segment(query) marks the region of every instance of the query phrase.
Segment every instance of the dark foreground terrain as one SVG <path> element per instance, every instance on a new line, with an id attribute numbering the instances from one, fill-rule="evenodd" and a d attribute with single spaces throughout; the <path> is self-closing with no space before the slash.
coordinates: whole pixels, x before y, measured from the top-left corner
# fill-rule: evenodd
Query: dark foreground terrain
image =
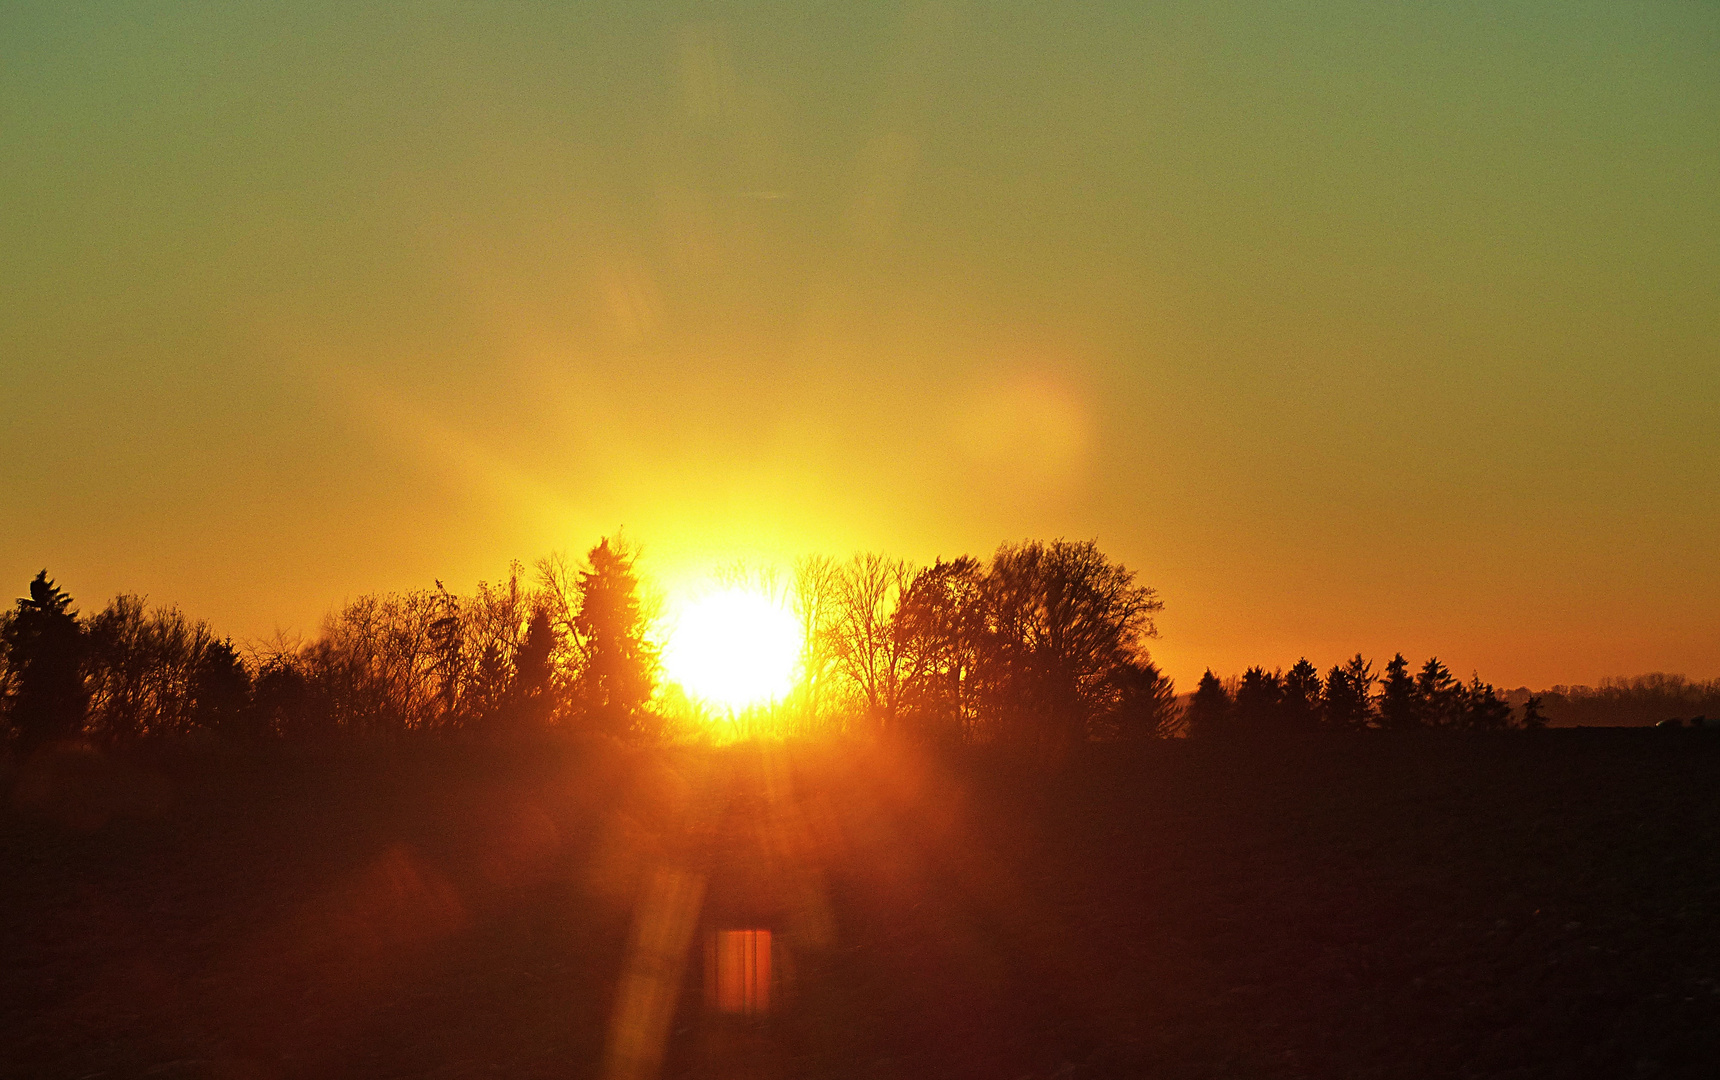
<path id="1" fill-rule="evenodd" d="M 1720 1069 L 1720 739 L 1707 732 L 1587 730 L 1472 739 L 1362 737 L 1243 748 L 1182 743 L 1092 752 L 1059 762 L 828 747 L 636 752 L 598 745 L 488 746 L 175 747 L 106 758 L 66 753 L 10 767 L 0 835 L 0 1071 L 9 1077 L 648 1076 L 661 1049 L 661 1075 L 780 1077 L 1701 1077 Z M 707 1000 L 705 940 L 719 929 L 771 930 L 770 1013 L 750 1018 L 722 1014 Z"/>

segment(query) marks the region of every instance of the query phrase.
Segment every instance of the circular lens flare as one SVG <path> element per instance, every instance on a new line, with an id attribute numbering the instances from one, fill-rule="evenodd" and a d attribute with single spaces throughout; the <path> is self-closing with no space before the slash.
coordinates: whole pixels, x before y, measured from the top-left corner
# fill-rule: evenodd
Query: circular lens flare
<path id="1" fill-rule="evenodd" d="M 690 601 L 679 613 L 662 656 L 667 676 L 692 697 L 733 710 L 766 703 L 786 696 L 792 686 L 799 650 L 799 627 L 791 611 L 758 592 L 735 587 Z"/>

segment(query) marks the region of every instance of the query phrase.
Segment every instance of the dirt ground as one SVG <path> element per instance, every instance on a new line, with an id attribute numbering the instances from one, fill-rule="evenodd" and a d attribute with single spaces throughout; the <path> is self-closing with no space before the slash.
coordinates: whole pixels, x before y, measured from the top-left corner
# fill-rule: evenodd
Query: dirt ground
<path id="1" fill-rule="evenodd" d="M 0 836 L 0 1072 L 9 1077 L 867 1077 L 1702 1077 L 1720 1071 L 1720 732 L 1574 730 L 1487 737 L 1350 737 L 1242 747 L 1183 743 L 1089 750 L 1059 761 L 831 746 L 636 751 L 596 744 L 505 746 L 451 743 L 286 747 L 176 746 L 108 757 L 67 751 L 9 767 Z M 722 1012 L 710 989 L 718 931 L 769 930 L 768 973 L 748 1015 Z"/>

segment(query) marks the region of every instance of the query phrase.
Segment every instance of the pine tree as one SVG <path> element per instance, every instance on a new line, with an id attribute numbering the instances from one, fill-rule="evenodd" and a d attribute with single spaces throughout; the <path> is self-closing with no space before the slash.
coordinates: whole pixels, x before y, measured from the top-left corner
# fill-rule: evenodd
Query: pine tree
<path id="1" fill-rule="evenodd" d="M 1256 666 L 1246 669 L 1235 697 L 1234 710 L 1237 724 L 1244 731 L 1254 734 L 1281 729 L 1283 689 L 1280 676 L 1276 671 L 1268 674 L 1263 667 Z"/>
<path id="2" fill-rule="evenodd" d="M 5 627 L 4 645 L 14 678 L 7 710 L 16 735 L 26 748 L 81 734 L 89 705 L 83 670 L 85 635 L 67 594 L 56 587 L 43 570 L 30 584 L 30 597 L 19 599 L 12 619 Z"/>
<path id="3" fill-rule="evenodd" d="M 554 630 L 547 610 L 540 607 L 533 614 L 528 623 L 525 635 L 515 658 L 514 674 L 511 686 L 513 721 L 526 728 L 542 727 L 548 720 L 552 707 L 551 693 L 552 657 L 556 642 Z"/>
<path id="4" fill-rule="evenodd" d="M 1438 728 L 1464 727 L 1466 716 L 1463 686 L 1435 656 L 1425 663 L 1415 679 L 1415 703 L 1420 722 L 1426 726 Z"/>
<path id="5" fill-rule="evenodd" d="M 1207 737 L 1224 735 L 1230 733 L 1232 702 L 1221 681 L 1209 668 L 1204 673 L 1187 707 L 1186 716 L 1188 734 L 1193 737 Z"/>
<path id="6" fill-rule="evenodd" d="M 1376 705 L 1376 710 L 1381 728 L 1399 730 L 1417 727 L 1420 722 L 1414 678 L 1408 672 L 1408 662 L 1401 653 L 1397 653 L 1385 668 Z"/>
<path id="7" fill-rule="evenodd" d="M 1473 675 L 1471 683 L 1462 691 L 1464 726 L 1471 730 L 1502 730 L 1510 726 L 1512 709 L 1508 703 L 1498 697 L 1496 690 L 1492 685 L 1482 683 L 1477 673 Z"/>
<path id="8" fill-rule="evenodd" d="M 209 729 L 237 733 L 249 718 L 252 692 L 251 676 L 229 639 L 210 640 L 196 657 L 192 678 L 192 708 L 195 725 Z"/>
<path id="9" fill-rule="evenodd" d="M 1524 729 L 1533 730 L 1544 729 L 1547 725 L 1548 719 L 1542 711 L 1543 699 L 1539 696 L 1530 696 L 1524 704 L 1521 725 Z"/>
<path id="10" fill-rule="evenodd" d="M 1376 680 L 1370 663 L 1358 653 L 1344 665 L 1333 667 L 1328 674 L 1325 689 L 1325 720 L 1331 726 L 1350 729 L 1367 727 L 1374 718 L 1372 688 Z"/>
<path id="11" fill-rule="evenodd" d="M 1302 658 L 1285 674 L 1282 685 L 1282 699 L 1281 710 L 1286 726 L 1295 730 L 1310 730 L 1320 722 L 1323 705 L 1323 686 L 1317 670 L 1306 658 Z"/>
<path id="12" fill-rule="evenodd" d="M 634 553 L 622 544 L 603 538 L 588 554 L 589 568 L 580 574 L 578 585 L 580 608 L 573 621 L 582 648 L 583 664 L 577 682 L 580 701 L 593 728 L 618 736 L 647 734 L 646 706 L 655 688 L 659 660 L 657 650 L 645 637 L 646 619 L 639 595 Z"/>

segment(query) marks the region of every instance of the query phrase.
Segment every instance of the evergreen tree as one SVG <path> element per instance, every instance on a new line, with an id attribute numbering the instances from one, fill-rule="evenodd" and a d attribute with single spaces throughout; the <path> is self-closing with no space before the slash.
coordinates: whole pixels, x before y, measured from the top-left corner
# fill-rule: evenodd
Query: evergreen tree
<path id="1" fill-rule="evenodd" d="M 1208 668 L 1204 673 L 1189 701 L 1186 711 L 1187 730 L 1191 737 L 1206 737 L 1230 734 L 1232 702 L 1230 696 L 1217 676 Z"/>
<path id="2" fill-rule="evenodd" d="M 1471 730 L 1502 730 L 1510 726 L 1512 709 L 1508 703 L 1498 697 L 1496 690 L 1491 684 L 1483 684 L 1476 673 L 1468 686 L 1463 689 L 1463 710 L 1464 726 Z"/>
<path id="3" fill-rule="evenodd" d="M 1398 652 L 1385 667 L 1376 706 L 1376 710 L 1380 726 L 1385 729 L 1400 730 L 1416 727 L 1421 722 L 1417 702 L 1415 681 L 1408 671 L 1408 661 Z"/>
<path id="4" fill-rule="evenodd" d="M 1542 711 L 1543 705 L 1543 699 L 1539 696 L 1530 696 L 1523 706 L 1524 710 L 1521 725 L 1524 729 L 1533 730 L 1538 730 L 1547 727 L 1548 719 Z"/>
<path id="5" fill-rule="evenodd" d="M 1277 672 L 1267 673 L 1263 667 L 1255 666 L 1246 669 L 1235 697 L 1234 712 L 1238 728 L 1251 734 L 1281 729 L 1283 690 L 1280 676 Z"/>
<path id="6" fill-rule="evenodd" d="M 85 637 L 69 596 L 48 579 L 44 569 L 29 585 L 30 597 L 19 599 L 13 617 L 5 628 L 4 644 L 13 678 L 7 712 L 18 739 L 26 748 L 79 735 L 85 723 L 88 701 L 83 672 Z"/>
<path id="7" fill-rule="evenodd" d="M 191 691 L 193 720 L 196 725 L 214 730 L 237 733 L 250 715 L 252 687 L 251 676 L 229 639 L 210 640 L 202 649 L 194 662 Z"/>
<path id="8" fill-rule="evenodd" d="M 1317 670 L 1306 658 L 1302 658 L 1285 674 L 1282 685 L 1281 711 L 1285 725 L 1294 730 L 1310 730 L 1319 724 L 1323 707 L 1323 685 Z"/>
<path id="9" fill-rule="evenodd" d="M 579 699 L 593 728 L 619 736 L 646 733 L 649 719 L 645 708 L 655 688 L 659 660 L 656 648 L 645 637 L 646 620 L 639 596 L 634 552 L 604 537 L 588 554 L 589 568 L 580 574 L 578 585 L 580 608 L 573 621 L 582 648 L 583 664 L 577 680 Z"/>
<path id="10" fill-rule="evenodd" d="M 547 722 L 552 708 L 551 678 L 553 673 L 552 658 L 556 643 L 554 630 L 547 610 L 540 607 L 533 614 L 528 623 L 525 635 L 516 656 L 512 687 L 514 720 L 524 727 L 541 727 Z"/>
<path id="11" fill-rule="evenodd" d="M 1333 667 L 1328 674 L 1325 688 L 1324 717 L 1329 726 L 1350 729 L 1367 727 L 1374 718 L 1372 687 L 1376 680 L 1370 663 L 1358 653 L 1344 665 Z"/>
<path id="12" fill-rule="evenodd" d="M 1416 709 L 1421 725 L 1438 728 L 1464 727 L 1466 719 L 1466 706 L 1463 686 L 1436 657 L 1431 657 L 1416 676 L 1414 686 Z"/>

